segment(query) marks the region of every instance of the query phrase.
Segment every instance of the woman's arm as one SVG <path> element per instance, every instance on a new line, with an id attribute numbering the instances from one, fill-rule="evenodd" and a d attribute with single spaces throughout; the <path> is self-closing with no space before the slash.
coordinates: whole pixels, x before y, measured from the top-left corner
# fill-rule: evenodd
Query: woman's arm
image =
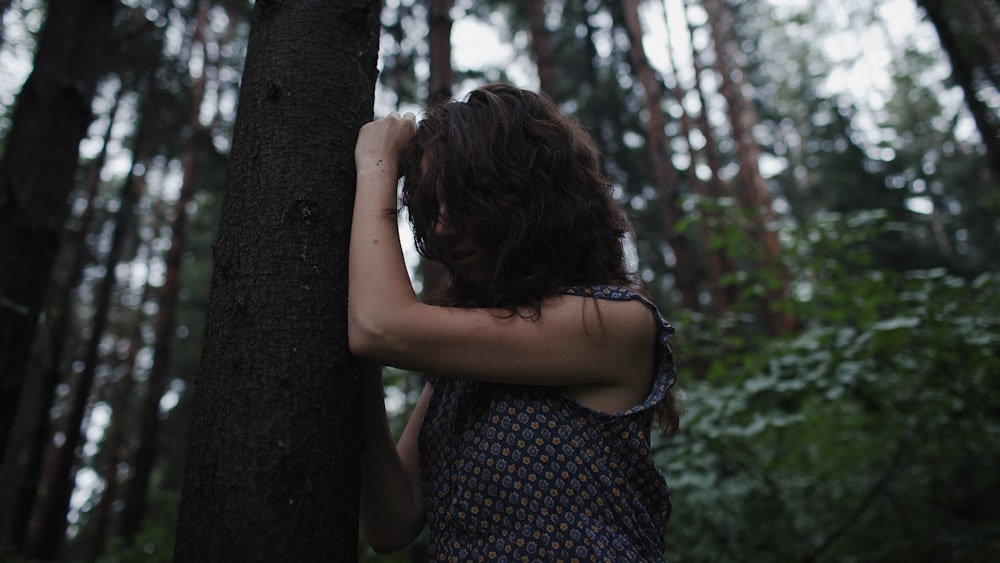
<path id="1" fill-rule="evenodd" d="M 499 315 L 487 309 L 466 309 L 432 306 L 420 303 L 413 292 L 402 255 L 395 212 L 399 153 L 413 135 L 413 118 L 393 115 L 363 126 L 355 151 L 358 179 L 350 245 L 348 317 L 349 343 L 353 354 L 382 364 L 443 376 L 540 385 L 574 385 L 597 384 L 632 388 L 649 386 L 649 367 L 654 349 L 655 324 L 651 312 L 640 301 L 603 302 L 576 296 L 557 296 L 544 301 L 540 319 Z"/>
<path id="2" fill-rule="evenodd" d="M 363 361 L 363 437 L 365 449 L 362 459 L 361 523 L 366 539 L 377 553 L 389 553 L 409 545 L 423 528 L 425 520 L 420 474 L 417 438 L 432 387 L 426 386 L 398 443 L 394 445 L 384 406 L 381 366 Z"/>

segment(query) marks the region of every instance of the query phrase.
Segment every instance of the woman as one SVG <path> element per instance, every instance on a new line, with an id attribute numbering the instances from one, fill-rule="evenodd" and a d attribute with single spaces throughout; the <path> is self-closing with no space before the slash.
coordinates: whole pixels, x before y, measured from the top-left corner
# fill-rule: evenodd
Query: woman
<path id="1" fill-rule="evenodd" d="M 670 511 L 669 492 L 649 453 L 649 433 L 655 412 L 668 432 L 676 428 L 677 418 L 669 388 L 677 377 L 667 339 L 672 330 L 651 303 L 638 293 L 625 263 L 622 241 L 629 226 L 600 170 L 598 153 L 590 137 L 545 97 L 506 85 L 491 85 L 471 93 L 466 102 L 450 102 L 430 108 L 418 128 L 413 115 L 391 115 L 362 127 L 356 146 L 357 190 L 350 243 L 349 340 L 351 351 L 365 361 L 365 395 L 362 524 L 371 546 L 383 553 L 409 545 L 427 523 L 430 528 L 429 556 L 438 560 L 662 560 L 665 527 Z M 418 251 L 447 267 L 451 282 L 429 305 L 415 298 L 402 256 L 395 215 L 397 180 L 401 175 Z M 427 373 L 428 382 L 398 443 L 393 444 L 384 413 L 380 365 Z"/>

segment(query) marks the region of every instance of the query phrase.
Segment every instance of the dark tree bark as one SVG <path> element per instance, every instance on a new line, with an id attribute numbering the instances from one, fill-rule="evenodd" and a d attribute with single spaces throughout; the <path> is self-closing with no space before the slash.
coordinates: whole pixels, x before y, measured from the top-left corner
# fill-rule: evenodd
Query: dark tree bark
<path id="1" fill-rule="evenodd" d="M 77 452 L 83 433 L 82 427 L 96 374 L 97 366 L 101 360 L 99 349 L 111 313 L 113 292 L 117 284 L 116 269 L 123 259 L 126 244 L 134 232 L 134 207 L 145 184 L 144 178 L 136 173 L 136 166 L 141 163 L 143 126 L 140 124 L 133 152 L 133 164 L 121 190 L 120 206 L 116 214 L 111 243 L 105 265 L 105 277 L 97 283 L 95 290 L 93 319 L 83 358 L 83 367 L 75 382 L 69 409 L 62 422 L 65 439 L 61 447 L 57 448 L 49 463 L 54 468 L 51 488 L 45 492 L 40 503 L 37 526 L 29 536 L 25 552 L 30 556 L 44 560 L 57 559 L 64 543 L 67 525 L 66 517 L 75 483 L 78 456 Z"/>
<path id="2" fill-rule="evenodd" d="M 450 13 L 454 0 L 429 0 L 428 21 L 429 26 L 428 45 L 430 74 L 428 84 L 428 97 L 427 101 L 429 105 L 442 100 L 448 100 L 452 98 L 453 70 L 451 62 L 451 31 L 453 22 Z"/>
<path id="3" fill-rule="evenodd" d="M 661 105 L 663 94 L 661 83 L 649 62 L 642 43 L 643 33 L 638 13 L 638 0 L 623 0 L 621 8 L 622 23 L 629 37 L 629 58 L 633 73 L 643 88 L 643 106 L 648 115 L 646 145 L 652 165 L 653 178 L 662 212 L 664 233 L 676 259 L 673 270 L 676 288 L 680 292 L 682 305 L 691 310 L 698 310 L 698 292 L 695 260 L 689 239 L 675 228 L 684 215 L 680 205 L 680 184 L 678 174 L 671 160 L 670 144 L 666 134 L 667 117 Z"/>
<path id="4" fill-rule="evenodd" d="M 347 258 L 355 174 L 353 151 L 359 128 L 372 117 L 381 2 L 355 0 L 257 1 L 255 8 L 224 195 L 201 366 L 196 385 L 195 409 L 176 540 L 175 561 L 349 561 L 357 558 L 360 442 L 358 363 L 349 354 L 346 335 Z"/>
<path id="5" fill-rule="evenodd" d="M 115 0 L 55 0 L 48 3 L 48 15 L 41 34 L 32 72 L 18 98 L 11 129 L 5 140 L 5 153 L 0 166 L 0 265 L 0 333 L 0 416 L 0 456 L 5 451 L 23 385 L 27 358 L 35 332 L 37 320 L 69 211 L 68 196 L 72 188 L 78 159 L 78 146 L 91 120 L 91 107 L 116 4 Z"/>

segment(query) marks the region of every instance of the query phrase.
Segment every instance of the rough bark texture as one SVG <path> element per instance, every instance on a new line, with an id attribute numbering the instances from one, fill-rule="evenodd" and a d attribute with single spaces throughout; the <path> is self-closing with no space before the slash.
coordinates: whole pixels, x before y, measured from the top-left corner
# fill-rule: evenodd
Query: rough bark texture
<path id="1" fill-rule="evenodd" d="M 0 166 L 0 265 L 0 330 L 0 413 L 0 452 L 4 452 L 18 405 L 25 375 L 25 367 L 41 306 L 69 211 L 68 196 L 72 188 L 78 159 L 78 145 L 91 121 L 91 107 L 116 4 L 115 0 L 57 0 L 48 3 L 48 14 L 42 32 L 32 72 L 19 95 L 10 130 L 5 141 L 6 150 Z"/>
<path id="2" fill-rule="evenodd" d="M 372 117 L 381 2 L 302 0 L 291 2 L 256 1 L 219 228 L 203 355 L 196 387 L 195 409 L 176 540 L 175 561 L 348 561 L 357 559 L 360 443 L 357 363 L 348 353 L 346 331 L 347 260 L 355 174 L 353 150 L 359 128 Z"/>

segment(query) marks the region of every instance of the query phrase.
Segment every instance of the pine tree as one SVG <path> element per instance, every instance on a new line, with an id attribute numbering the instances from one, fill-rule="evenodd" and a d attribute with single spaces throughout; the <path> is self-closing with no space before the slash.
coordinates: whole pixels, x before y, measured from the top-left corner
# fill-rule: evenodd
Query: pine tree
<path id="1" fill-rule="evenodd" d="M 662 216 L 662 229 L 675 257 L 673 270 L 675 285 L 681 296 L 681 305 L 693 310 L 698 308 L 698 297 L 697 276 L 694 256 L 689 238 L 677 228 L 684 213 L 681 207 L 681 185 L 678 172 L 671 161 L 670 142 L 666 133 L 667 115 L 662 106 L 663 88 L 660 78 L 649 62 L 642 43 L 643 32 L 639 16 L 637 0 L 624 0 L 620 12 L 616 11 L 629 38 L 629 59 L 632 72 L 642 86 L 643 106 L 648 116 L 646 126 L 646 146 L 652 166 L 653 174 L 652 182 L 656 188 Z"/>
<path id="2" fill-rule="evenodd" d="M 105 277 L 97 283 L 93 315 L 80 371 L 71 383 L 73 387 L 69 410 L 63 420 L 64 442 L 56 450 L 49 463 L 52 468 L 52 482 L 40 502 L 38 523 L 29 536 L 26 549 L 29 556 L 49 560 L 58 557 L 65 540 L 67 525 L 67 514 L 79 467 L 77 451 L 84 436 L 83 424 L 90 402 L 98 366 L 101 362 L 100 343 L 105 334 L 113 307 L 114 291 L 118 284 L 118 265 L 126 260 L 126 248 L 134 235 L 135 207 L 145 187 L 145 179 L 136 169 L 146 166 L 143 161 L 145 152 L 143 126 L 140 122 L 134 143 L 132 167 L 121 188 L 120 205 L 115 215 L 110 247 L 105 263 Z"/>
<path id="3" fill-rule="evenodd" d="M 175 561 L 345 561 L 357 558 L 357 516 L 360 451 L 357 365 L 348 352 L 346 336 L 347 253 L 354 178 L 353 149 L 359 127 L 373 116 L 380 2 L 303 0 L 291 3 L 256 2 L 220 221 L 202 362 L 196 382 L 195 410 L 176 541 Z"/>
<path id="4" fill-rule="evenodd" d="M 0 263 L 5 264 L 0 270 L 0 340 L 4 345 L 0 350 L 0 456 L 4 454 L 22 390 L 26 363 L 35 333 L 36 323 L 69 211 L 68 196 L 72 188 L 78 161 L 78 146 L 91 120 L 91 106 L 100 72 L 116 4 L 114 0 L 63 0 L 50 2 L 33 69 L 18 99 L 11 129 L 5 140 L 6 149 L 0 164 Z"/>

